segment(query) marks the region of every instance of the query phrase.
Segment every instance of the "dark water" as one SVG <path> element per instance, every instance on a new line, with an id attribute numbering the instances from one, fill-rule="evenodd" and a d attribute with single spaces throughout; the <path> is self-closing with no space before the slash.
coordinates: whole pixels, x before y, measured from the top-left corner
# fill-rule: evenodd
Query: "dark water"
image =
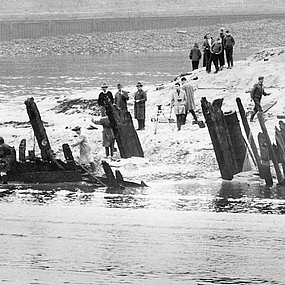
<path id="1" fill-rule="evenodd" d="M 10 185 L 0 188 L 0 284 L 196 284 L 285 284 L 285 218 L 285 188 L 266 189 L 262 183 L 228 183 L 217 181 L 191 179 L 187 180 L 149 181 L 145 180 L 149 187 L 138 189 L 127 189 L 121 194 L 106 194 L 104 189 L 95 189 L 91 186 L 79 184 L 41 185 L 22 186 L 18 185 Z M 91 91 L 99 87 L 103 80 L 114 86 L 119 80 L 125 85 L 133 85 L 139 80 L 156 84 L 171 80 L 179 73 L 188 71 L 189 62 L 184 53 L 157 53 L 145 54 L 32 58 L 1 58 L 0 85 L 1 109 L 8 104 L 17 104 L 18 99 L 27 96 L 44 97 L 71 93 Z"/>

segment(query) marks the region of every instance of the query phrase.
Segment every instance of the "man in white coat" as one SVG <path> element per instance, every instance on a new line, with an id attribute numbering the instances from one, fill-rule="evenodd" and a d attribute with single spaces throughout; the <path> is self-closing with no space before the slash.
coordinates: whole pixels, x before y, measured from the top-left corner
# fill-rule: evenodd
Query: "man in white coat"
<path id="1" fill-rule="evenodd" d="M 181 83 L 177 82 L 175 84 L 175 90 L 172 92 L 171 97 L 171 105 L 174 109 L 175 115 L 176 113 L 177 123 L 177 130 L 180 131 L 184 116 L 185 116 L 185 111 L 186 101 L 186 92 L 180 89 L 180 84 Z"/>
<path id="2" fill-rule="evenodd" d="M 198 121 L 195 111 L 196 107 L 194 97 L 194 88 L 192 84 L 188 82 L 187 81 L 185 77 L 182 77 L 181 80 L 182 85 L 181 89 L 185 91 L 187 100 L 186 102 L 186 106 L 185 115 L 183 118 L 182 125 L 185 125 L 186 121 L 187 114 L 189 111 L 192 115 L 196 124 Z"/>

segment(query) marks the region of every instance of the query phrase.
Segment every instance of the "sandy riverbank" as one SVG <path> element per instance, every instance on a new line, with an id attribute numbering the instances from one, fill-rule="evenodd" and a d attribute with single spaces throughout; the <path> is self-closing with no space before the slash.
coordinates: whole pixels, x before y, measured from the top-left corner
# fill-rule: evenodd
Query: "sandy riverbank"
<path id="1" fill-rule="evenodd" d="M 147 84 L 143 87 L 148 93 L 147 109 L 146 130 L 138 133 L 146 158 L 133 158 L 112 164 L 120 169 L 124 176 L 132 179 L 148 181 L 155 179 L 181 179 L 185 178 L 208 179 L 219 179 L 220 175 L 207 128 L 200 128 L 196 125 L 192 125 L 192 119 L 190 115 L 186 124 L 181 131 L 177 133 L 175 123 L 171 124 L 161 122 L 158 126 L 157 134 L 154 134 L 154 124 L 150 119 L 156 116 L 157 109 L 156 104 L 162 104 L 165 115 L 169 117 L 169 110 L 170 94 L 173 87 L 173 82 L 166 82 L 162 89 L 157 90 L 156 86 Z M 263 98 L 263 104 L 275 100 L 279 101 L 265 116 L 269 134 L 274 142 L 274 127 L 278 125 L 277 115 L 285 114 L 284 86 L 285 76 L 283 71 L 285 58 L 284 48 L 276 48 L 267 50 L 257 53 L 246 61 L 236 62 L 234 68 L 230 70 L 226 69 L 216 74 L 207 74 L 203 68 L 197 70 L 188 76 L 188 80 L 192 81 L 196 89 L 195 95 L 198 112 L 200 119 L 204 119 L 201 112 L 200 101 L 201 97 L 206 97 L 210 102 L 218 98 L 224 98 L 223 111 L 237 110 L 235 99 L 240 97 L 246 109 L 251 109 L 253 105 L 247 92 L 257 80 L 257 77 L 261 74 L 265 76 L 265 88 L 272 95 Z M 94 91 L 99 93 L 98 89 L 68 96 L 63 95 L 52 98 L 43 98 L 37 102 L 42 118 L 46 123 L 46 129 L 53 149 L 59 158 L 63 158 L 61 147 L 63 143 L 72 143 L 74 134 L 70 129 L 76 125 L 81 125 L 83 129 L 87 133 L 92 145 L 95 161 L 99 164 L 104 155 L 104 150 L 101 144 L 101 129 L 95 130 L 87 130 L 91 123 L 91 117 L 97 116 L 93 108 L 83 108 L 81 103 L 74 109 L 70 109 L 63 112 L 58 112 L 58 105 L 64 101 L 79 99 L 87 101 L 94 99 Z M 32 149 L 34 144 L 34 138 L 32 130 L 29 126 L 23 98 L 19 97 L 15 102 L 10 104 L 8 108 L 1 108 L 1 135 L 5 137 L 7 143 L 17 148 L 21 139 L 26 137 L 28 149 Z M 250 124 L 255 137 L 260 130 L 259 123 L 256 121 Z M 133 100 L 129 99 L 129 110 L 133 115 Z M 136 87 L 127 88 L 132 97 Z M 79 154 L 76 148 L 74 151 L 75 157 Z M 136 120 L 134 120 L 134 127 L 138 126 Z M 103 170 L 98 167 L 98 175 Z M 197 76 L 199 80 L 191 80 Z M 117 159 L 120 153 L 116 153 Z"/>

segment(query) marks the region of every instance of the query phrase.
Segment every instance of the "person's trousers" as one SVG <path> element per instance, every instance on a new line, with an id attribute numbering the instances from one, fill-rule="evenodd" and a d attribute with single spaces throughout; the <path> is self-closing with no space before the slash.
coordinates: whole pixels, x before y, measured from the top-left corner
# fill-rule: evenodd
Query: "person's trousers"
<path id="1" fill-rule="evenodd" d="M 199 61 L 192 61 L 192 70 L 194 70 L 198 69 L 199 63 Z"/>
<path id="2" fill-rule="evenodd" d="M 145 119 L 137 119 L 138 123 L 138 130 L 144 130 L 145 128 Z"/>
<path id="3" fill-rule="evenodd" d="M 228 67 L 232 67 L 233 65 L 233 47 L 227 47 L 225 48 L 226 54 L 226 58 L 228 66 Z"/>
<path id="4" fill-rule="evenodd" d="M 194 110 L 188 110 L 190 111 L 186 111 L 186 112 L 183 116 L 182 125 L 185 125 L 188 112 L 191 113 L 195 121 L 197 121 L 197 117 Z"/>
<path id="5" fill-rule="evenodd" d="M 177 116 L 176 114 L 177 122 L 177 127 L 179 131 L 181 130 L 181 126 L 183 123 L 183 119 L 185 115 L 186 114 L 178 114 Z"/>

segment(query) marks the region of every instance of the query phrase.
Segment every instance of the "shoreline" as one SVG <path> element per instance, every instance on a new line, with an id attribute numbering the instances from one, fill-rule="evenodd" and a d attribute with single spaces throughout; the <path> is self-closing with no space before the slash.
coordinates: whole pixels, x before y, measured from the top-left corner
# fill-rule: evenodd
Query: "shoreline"
<path id="1" fill-rule="evenodd" d="M 262 49 L 272 47 L 280 47 L 285 46 L 284 29 L 285 31 L 285 20 L 264 19 L 256 21 L 246 21 L 228 24 L 219 24 L 204 26 L 195 26 L 183 28 L 184 33 L 180 34 L 180 28 L 131 31 L 81 34 L 71 34 L 64 36 L 56 36 L 42 37 L 35 39 L 21 39 L 0 42 L 0 57 L 19 57 L 25 55 L 41 56 L 52 55 L 92 54 L 133 53 L 165 50 L 170 51 L 189 50 L 197 41 L 201 49 L 204 35 L 209 32 L 214 36 L 218 36 L 219 28 L 222 26 L 230 30 L 236 41 L 236 48 L 243 48 Z"/>

